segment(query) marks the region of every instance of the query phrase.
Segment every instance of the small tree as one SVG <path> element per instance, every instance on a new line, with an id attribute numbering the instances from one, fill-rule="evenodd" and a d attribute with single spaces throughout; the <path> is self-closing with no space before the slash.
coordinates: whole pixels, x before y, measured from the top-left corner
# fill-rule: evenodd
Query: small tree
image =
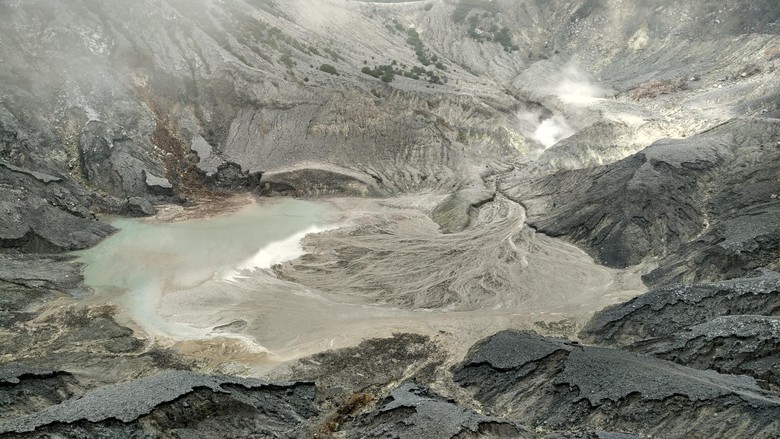
<path id="1" fill-rule="evenodd" d="M 395 75 L 393 71 L 391 70 L 386 70 L 382 75 L 380 79 L 384 82 L 388 83 L 393 81 Z"/>

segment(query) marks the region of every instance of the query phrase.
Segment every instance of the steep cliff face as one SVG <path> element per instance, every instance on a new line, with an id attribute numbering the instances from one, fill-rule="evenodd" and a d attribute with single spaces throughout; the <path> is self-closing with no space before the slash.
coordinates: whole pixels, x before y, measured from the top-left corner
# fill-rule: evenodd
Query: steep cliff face
<path id="1" fill-rule="evenodd" d="M 214 188 L 252 189 L 260 185 L 265 193 L 337 193 L 381 195 L 431 189 L 450 193 L 506 166 L 495 163 L 516 161 L 574 133 L 572 139 L 545 152 L 546 170 L 588 167 L 619 159 L 665 136 L 686 136 L 735 116 L 775 116 L 778 103 L 774 69 L 780 61 L 774 1 L 753 2 L 747 9 L 736 0 L 715 5 L 684 5 L 659 0 L 648 5 L 617 1 L 584 1 L 563 4 L 505 1 L 356 2 L 343 0 L 199 2 L 167 1 L 115 2 L 35 0 L 3 3 L 0 18 L 4 66 L 0 83 L 0 158 L 13 166 L 54 175 L 99 195 L 79 203 L 82 209 L 117 210 L 126 196 L 192 200 Z"/>

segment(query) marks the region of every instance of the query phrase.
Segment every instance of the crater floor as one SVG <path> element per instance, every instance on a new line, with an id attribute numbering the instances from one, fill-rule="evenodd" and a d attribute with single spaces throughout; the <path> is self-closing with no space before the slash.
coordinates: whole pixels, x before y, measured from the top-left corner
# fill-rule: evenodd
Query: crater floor
<path id="1" fill-rule="evenodd" d="M 233 211 L 176 221 L 177 216 L 148 219 L 117 219 L 111 223 L 120 231 L 91 249 L 80 252 L 86 284 L 96 290 L 87 305 L 110 304 L 120 308 L 119 320 L 160 345 L 172 347 L 219 370 L 233 372 L 287 361 L 331 349 L 353 346 L 369 338 L 390 336 L 398 331 L 440 336 L 460 356 L 476 341 L 503 328 L 534 328 L 534 323 L 567 320 L 580 323 L 595 311 L 644 292 L 638 266 L 627 270 L 604 268 L 571 244 L 539 234 L 523 226 L 523 207 L 503 198 L 482 206 L 474 225 L 459 233 L 443 234 L 423 210 L 436 196 L 411 196 L 404 199 L 367 199 L 337 198 L 325 200 L 260 199 Z"/>

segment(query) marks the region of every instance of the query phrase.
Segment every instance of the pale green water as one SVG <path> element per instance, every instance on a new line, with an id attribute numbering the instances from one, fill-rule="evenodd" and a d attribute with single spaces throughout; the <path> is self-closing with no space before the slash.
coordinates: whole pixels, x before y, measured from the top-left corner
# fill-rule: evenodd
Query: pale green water
<path id="1" fill-rule="evenodd" d="M 212 218 L 168 223 L 131 219 L 117 219 L 111 223 L 121 230 L 93 248 L 80 253 L 80 261 L 86 264 L 84 271 L 85 282 L 99 294 L 112 295 L 128 312 L 131 319 L 151 333 L 184 339 L 195 339 L 206 336 L 210 329 L 196 327 L 160 316 L 157 310 L 165 299 L 164 293 L 184 291 L 208 284 L 214 285 L 234 283 L 256 268 L 268 268 L 275 263 L 293 259 L 303 254 L 299 241 L 307 234 L 325 230 L 334 217 L 332 208 L 325 204 L 291 199 L 265 201 L 246 207 L 238 212 Z M 270 275 L 261 270 L 251 275 L 256 278 Z"/>

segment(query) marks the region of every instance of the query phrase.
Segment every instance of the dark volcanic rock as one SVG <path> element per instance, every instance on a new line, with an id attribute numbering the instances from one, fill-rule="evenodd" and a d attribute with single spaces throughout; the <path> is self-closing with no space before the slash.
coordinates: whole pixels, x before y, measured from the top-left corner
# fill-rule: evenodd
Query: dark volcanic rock
<path id="1" fill-rule="evenodd" d="M 144 182 L 146 186 L 146 191 L 154 195 L 167 196 L 174 196 L 173 184 L 165 178 L 153 174 L 144 170 L 142 173 L 144 177 Z"/>
<path id="2" fill-rule="evenodd" d="M 33 175 L 32 171 L 21 171 L 13 167 L 0 166 L 0 235 L 0 248 L 13 248 L 23 252 L 55 253 L 86 248 L 95 244 L 116 230 L 108 224 L 98 222 L 85 204 L 86 192 L 71 185 L 54 180 L 47 182 Z"/>
<path id="3" fill-rule="evenodd" d="M 319 353 L 296 362 L 284 376 L 285 379 L 312 380 L 321 388 L 327 388 L 329 394 L 355 392 L 380 388 L 389 382 L 396 382 L 406 378 L 411 374 L 418 371 L 418 378 L 431 378 L 419 376 L 433 365 L 439 364 L 445 359 L 435 343 L 425 336 L 416 334 L 395 334 L 390 338 L 383 338 L 367 340 L 354 347 Z"/>
<path id="4" fill-rule="evenodd" d="M 629 350 L 646 353 L 699 369 L 711 369 L 726 373 L 749 375 L 774 385 L 780 384 L 780 374 L 778 352 L 780 345 L 780 323 L 777 316 L 780 312 L 780 274 L 767 272 L 760 277 L 736 279 L 714 283 L 691 285 L 675 285 L 655 289 L 626 303 L 612 306 L 597 313 L 579 334 L 581 338 L 590 342 L 622 347 Z"/>
<path id="5" fill-rule="evenodd" d="M 12 171 L 28 175 L 44 183 L 57 182 L 62 181 L 62 178 L 49 175 L 42 173 L 29 170 L 25 169 L 0 161 L 0 166 L 4 167 Z"/>
<path id="6" fill-rule="evenodd" d="M 372 412 L 359 418 L 347 426 L 347 438 L 385 438 L 389 437 L 401 439 L 426 439 L 480 437 L 513 438 L 533 437 L 529 431 L 510 422 L 495 418 L 478 414 L 443 398 L 411 382 L 406 382 L 393 390 L 387 399 Z"/>
<path id="7" fill-rule="evenodd" d="M 18 418 L 0 426 L 0 433 L 24 433 L 36 431 L 45 434 L 56 434 L 67 430 L 69 435 L 109 435 L 113 437 L 132 437 L 138 435 L 158 435 L 179 432 L 190 435 L 198 431 L 201 437 L 221 437 L 243 435 L 287 435 L 305 420 L 315 414 L 313 403 L 314 385 L 303 383 L 270 383 L 260 380 L 201 375 L 183 371 L 168 371 L 146 378 L 102 387 L 89 391 L 81 398 L 66 401 L 29 416 Z"/>
<path id="8" fill-rule="evenodd" d="M 642 436 L 624 433 L 614 432 L 608 432 L 595 430 L 596 431 L 554 433 L 544 437 L 544 439 L 641 439 Z"/>
<path id="9" fill-rule="evenodd" d="M 82 284 L 81 266 L 73 261 L 73 256 L 55 255 L 17 255 L 0 253 L 0 358 L 11 359 L 51 370 L 76 370 L 97 376 L 106 381 L 116 381 L 138 376 L 140 370 L 149 373 L 162 369 L 179 369 L 188 367 L 188 363 L 169 350 L 154 347 L 147 342 L 135 337 L 132 330 L 118 324 L 114 319 L 115 308 L 108 306 L 63 306 L 63 301 L 52 306 L 47 302 L 52 298 L 67 294 L 74 298 L 84 298 L 90 290 Z"/>
<path id="10" fill-rule="evenodd" d="M 780 213 L 780 181 L 776 178 L 780 167 L 780 120 L 734 120 L 687 139 L 658 141 L 639 153 L 618 162 L 597 168 L 563 172 L 534 179 L 528 184 L 518 175 L 505 179 L 500 186 L 504 192 L 528 207 L 528 223 L 551 236 L 565 236 L 582 246 L 600 262 L 613 267 L 623 267 L 638 263 L 648 256 L 664 256 L 690 244 L 683 256 L 670 259 L 673 268 L 660 268 L 665 273 L 648 276 L 648 280 L 656 283 L 681 278 L 688 280 L 733 277 L 774 262 L 780 257 Z M 717 253 L 710 249 L 717 245 Z"/>
<path id="11" fill-rule="evenodd" d="M 83 285 L 81 270 L 82 264 L 75 262 L 75 257 L 70 255 L 46 255 L 6 254 L 0 253 L 0 280 L 13 284 L 43 291 L 53 290 L 67 293 L 75 297 L 82 297 L 88 293 L 89 289 Z"/>
<path id="12" fill-rule="evenodd" d="M 20 378 L 33 377 L 46 377 L 56 375 L 56 371 L 27 366 L 16 363 L 10 363 L 12 364 L 0 365 L 0 384 L 20 384 Z"/>
<path id="13" fill-rule="evenodd" d="M 173 195 L 170 181 L 155 175 L 163 175 L 165 170 L 157 161 L 153 160 L 145 150 L 149 147 L 148 140 L 138 136 L 139 141 L 133 140 L 127 131 L 128 125 L 141 124 L 141 129 L 150 129 L 145 125 L 143 108 L 126 102 L 121 105 L 119 112 L 136 113 L 121 125 L 115 121 L 105 122 L 93 120 L 86 122 L 80 135 L 78 148 L 81 176 L 88 185 L 116 196 L 142 195 L 156 188 L 159 194 Z"/>
<path id="14" fill-rule="evenodd" d="M 0 423 L 9 421 L 15 418 L 31 414 L 83 393 L 83 388 L 70 373 L 60 371 L 48 370 L 16 363 L 0 365 Z"/>
<path id="15" fill-rule="evenodd" d="M 252 190 L 259 187 L 262 174 L 258 172 L 254 173 L 243 171 L 240 165 L 231 162 L 227 162 L 219 165 L 213 173 L 207 175 L 203 182 L 210 187 L 223 190 L 238 191 Z"/>
<path id="16" fill-rule="evenodd" d="M 331 165 L 323 165 L 310 163 L 271 171 L 264 173 L 260 181 L 262 186 L 262 193 L 267 194 L 301 195 L 308 194 L 320 195 L 335 194 L 343 194 L 355 196 L 377 196 L 385 193 L 379 189 L 378 182 L 372 176 L 366 173 Z"/>
<path id="17" fill-rule="evenodd" d="M 47 299 L 52 295 L 50 292 L 17 284 L 4 281 L 0 281 L 0 324 L 4 327 L 11 327 L 17 323 L 33 319 L 35 316 L 34 312 L 28 308 L 30 304 Z"/>
<path id="18" fill-rule="evenodd" d="M 464 366 L 476 366 L 484 363 L 496 370 L 512 370 L 532 362 L 536 362 L 561 350 L 569 350 L 569 345 L 563 340 L 507 331 L 502 331 L 481 342 L 473 347 L 464 361 Z M 522 338 L 522 349 L 518 349 L 518 342 Z"/>
<path id="19" fill-rule="evenodd" d="M 704 323 L 686 328 L 667 336 L 643 340 L 627 347 L 633 351 L 642 352 L 699 369 L 711 369 L 724 373 L 749 375 L 768 382 L 775 386 L 780 386 L 780 317 L 773 317 L 748 315 L 718 317 Z"/>
<path id="20" fill-rule="evenodd" d="M 768 273 L 760 277 L 732 280 L 713 283 L 692 285 L 674 285 L 655 289 L 625 303 L 611 306 L 597 313 L 581 331 L 580 337 L 589 342 L 606 343 L 618 346 L 625 346 L 644 339 L 669 336 L 687 327 L 705 323 L 719 316 L 739 314 L 750 314 L 771 316 L 780 314 L 780 276 L 776 273 Z"/>
<path id="21" fill-rule="evenodd" d="M 113 382 L 137 376 L 140 371 L 150 373 L 163 369 L 187 369 L 192 365 L 172 350 L 154 347 L 144 340 L 135 337 L 132 330 L 117 323 L 114 319 L 115 309 L 109 306 L 93 307 L 77 307 L 72 306 L 49 309 L 45 316 L 36 318 L 36 308 L 11 311 L 5 319 L 11 324 L 0 335 L 0 355 L 40 367 L 61 370 L 75 370 L 98 377 L 104 382 Z M 17 298 L 13 306 L 22 306 L 29 301 L 30 292 L 20 287 L 6 287 L 0 283 L 0 291 L 4 296 L 8 290 Z"/>
<path id="22" fill-rule="evenodd" d="M 604 429 L 674 437 L 730 435 L 756 437 L 770 437 L 780 426 L 775 414 L 780 407 L 780 400 L 760 389 L 752 378 L 719 374 L 712 371 L 700 371 L 655 358 L 612 349 L 587 347 L 528 333 L 503 331 L 474 346 L 462 364 L 453 369 L 455 381 L 473 391 L 476 399 L 495 416 L 529 425 L 559 430 L 587 428 Z M 713 418 L 713 411 L 720 415 Z"/>
<path id="23" fill-rule="evenodd" d="M 127 205 L 128 213 L 132 216 L 149 216 L 153 215 L 157 212 L 150 202 L 144 198 L 138 197 L 130 197 L 127 201 Z"/>
<path id="24" fill-rule="evenodd" d="M 704 280 L 716 280 L 736 278 L 751 274 L 754 270 L 765 267 L 775 270 L 780 270 L 780 209 L 775 205 L 765 212 L 755 209 L 746 210 L 736 217 L 719 223 L 708 229 L 696 240 L 684 246 L 677 252 L 664 260 L 659 267 L 643 277 L 644 282 L 651 285 L 659 285 L 684 282 L 693 283 Z"/>

